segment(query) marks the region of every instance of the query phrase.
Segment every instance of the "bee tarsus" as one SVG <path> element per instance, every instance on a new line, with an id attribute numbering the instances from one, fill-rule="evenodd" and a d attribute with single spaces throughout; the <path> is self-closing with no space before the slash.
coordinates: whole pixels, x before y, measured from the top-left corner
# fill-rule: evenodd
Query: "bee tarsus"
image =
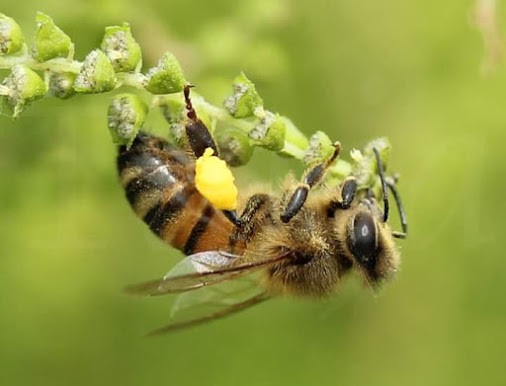
<path id="1" fill-rule="evenodd" d="M 342 210 L 349 209 L 357 193 L 358 185 L 355 177 L 349 175 L 343 182 L 340 189 L 340 200 L 333 200 L 329 202 L 327 209 L 327 213 L 329 217 L 333 217 L 335 213 L 338 209 Z"/>

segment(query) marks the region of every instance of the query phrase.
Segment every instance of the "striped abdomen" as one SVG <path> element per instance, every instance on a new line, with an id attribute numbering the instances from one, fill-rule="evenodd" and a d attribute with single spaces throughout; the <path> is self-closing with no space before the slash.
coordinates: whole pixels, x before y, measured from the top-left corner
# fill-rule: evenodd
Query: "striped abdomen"
<path id="1" fill-rule="evenodd" d="M 154 233 L 173 246 L 188 254 L 208 250 L 223 250 L 227 248 L 233 226 L 226 218 L 221 211 L 215 209 L 197 190 L 194 183 L 195 171 L 194 159 L 183 151 L 175 147 L 164 140 L 141 132 L 134 141 L 131 147 L 127 150 L 125 146 L 120 146 L 117 160 L 118 172 L 128 200 L 136 213 L 150 228 Z"/>

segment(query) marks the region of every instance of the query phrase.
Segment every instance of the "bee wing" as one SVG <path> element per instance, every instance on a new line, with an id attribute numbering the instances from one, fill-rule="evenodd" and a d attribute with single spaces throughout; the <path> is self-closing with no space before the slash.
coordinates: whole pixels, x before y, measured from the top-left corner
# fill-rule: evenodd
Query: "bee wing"
<path id="1" fill-rule="evenodd" d="M 233 314 L 269 299 L 269 296 L 258 287 L 258 281 L 253 279 L 252 275 L 247 275 L 232 281 L 222 282 L 212 286 L 208 286 L 195 291 L 189 291 L 178 296 L 173 305 L 171 311 L 170 323 L 149 333 L 149 335 L 157 335 L 201 324 Z"/>
<path id="2" fill-rule="evenodd" d="M 225 252 L 215 251 L 207 251 L 198 253 L 188 256 L 180 262 L 162 278 L 127 287 L 126 292 L 132 294 L 152 296 L 157 296 L 166 294 L 183 292 L 197 289 L 205 286 L 212 285 L 248 274 L 257 270 L 288 258 L 290 254 L 282 254 L 278 256 L 251 261 L 239 262 L 243 256 L 230 254 Z"/>

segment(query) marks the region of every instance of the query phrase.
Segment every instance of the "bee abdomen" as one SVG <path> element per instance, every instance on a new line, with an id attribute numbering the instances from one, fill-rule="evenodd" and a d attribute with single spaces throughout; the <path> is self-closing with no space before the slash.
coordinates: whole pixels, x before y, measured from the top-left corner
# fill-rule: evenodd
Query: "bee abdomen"
<path id="1" fill-rule="evenodd" d="M 127 199 L 138 216 L 143 219 L 157 235 L 162 224 L 167 222 L 169 214 L 174 217 L 185 205 L 188 196 L 195 190 L 194 183 L 193 160 L 183 152 L 161 139 L 141 133 L 136 138 L 129 150 L 124 146 L 120 147 L 117 161 L 118 171 Z M 161 216 L 161 212 L 166 212 L 165 216 Z"/>
<path id="2" fill-rule="evenodd" d="M 167 201 L 160 199 L 153 205 L 149 209 L 142 218 L 143 220 L 155 234 L 160 235 L 165 228 L 178 217 L 185 207 L 190 196 L 194 194 L 196 190 L 193 186 L 188 186 L 190 187 L 176 189 Z"/>
<path id="3" fill-rule="evenodd" d="M 187 254 L 226 246 L 231 225 L 221 212 L 216 210 L 196 189 L 194 180 L 195 176 L 195 166 L 194 159 L 183 151 L 175 147 L 162 139 L 141 133 L 137 137 L 130 148 L 120 147 L 117 161 L 119 176 L 129 202 L 136 213 L 149 227 L 151 231 L 168 243 Z"/>

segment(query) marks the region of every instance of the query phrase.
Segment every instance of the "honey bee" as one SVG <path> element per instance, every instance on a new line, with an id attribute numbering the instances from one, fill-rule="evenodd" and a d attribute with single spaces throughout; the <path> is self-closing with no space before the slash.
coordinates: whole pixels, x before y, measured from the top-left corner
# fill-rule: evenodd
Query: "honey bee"
<path id="1" fill-rule="evenodd" d="M 327 170 L 338 156 L 341 147 L 336 142 L 334 152 L 330 158 L 308 170 L 300 183 L 290 181 L 280 195 L 258 192 L 240 199 L 238 210 L 217 210 L 197 189 L 195 183 L 195 161 L 209 147 L 219 154 L 218 148 L 206 126 L 199 120 L 191 103 L 189 86 L 184 89 L 188 120 L 186 132 L 190 149 L 181 149 L 158 137 L 140 132 L 130 147 L 120 146 L 117 161 L 118 172 L 128 200 L 134 211 L 159 238 L 188 255 L 163 278 L 127 287 L 127 292 L 142 295 L 155 296 L 173 293 L 182 293 L 173 305 L 171 323 L 152 332 L 156 334 L 191 326 L 229 315 L 264 301 L 274 296 L 283 294 L 319 298 L 333 293 L 347 273 L 355 271 L 373 288 L 392 277 L 399 267 L 400 256 L 393 239 L 407 236 L 407 220 L 393 178 L 386 177 L 377 149 L 374 150 L 382 186 L 383 209 L 371 190 L 360 190 L 354 177 L 350 176 L 337 188 L 321 188 L 310 193 L 311 189 L 320 185 Z M 401 218 L 402 232 L 393 232 L 387 223 L 389 216 L 388 188 L 393 193 Z"/>

